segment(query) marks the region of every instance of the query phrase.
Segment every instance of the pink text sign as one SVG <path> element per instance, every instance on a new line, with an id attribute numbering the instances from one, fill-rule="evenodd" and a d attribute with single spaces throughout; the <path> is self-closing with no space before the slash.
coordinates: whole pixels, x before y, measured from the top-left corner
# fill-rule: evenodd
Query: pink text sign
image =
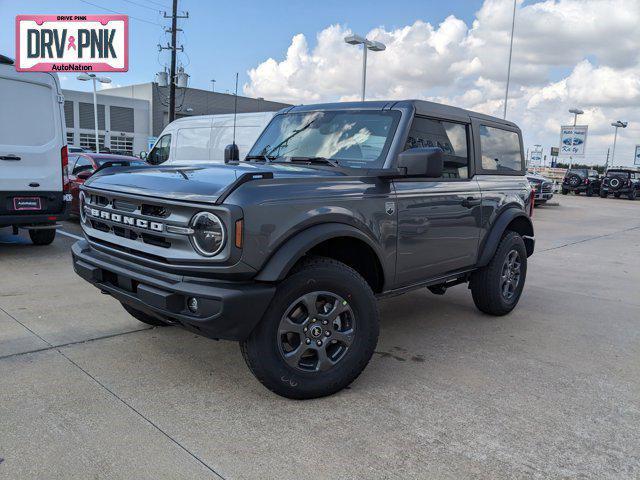
<path id="1" fill-rule="evenodd" d="M 17 15 L 15 23 L 16 53 L 16 71 L 87 72 L 128 72 L 128 17 L 124 15 Z"/>

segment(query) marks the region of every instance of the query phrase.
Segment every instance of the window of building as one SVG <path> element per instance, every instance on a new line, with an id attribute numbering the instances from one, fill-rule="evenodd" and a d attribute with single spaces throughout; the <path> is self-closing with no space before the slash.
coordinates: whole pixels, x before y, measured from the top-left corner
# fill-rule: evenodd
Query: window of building
<path id="1" fill-rule="evenodd" d="M 134 109 L 129 107 L 110 106 L 110 131 L 127 132 L 134 132 Z"/>
<path id="2" fill-rule="evenodd" d="M 416 117 L 411 127 L 405 148 L 436 147 L 442 149 L 444 153 L 442 178 L 468 178 L 468 166 L 469 162 L 467 132 L 467 127 L 461 124 L 431 119 Z"/>
<path id="3" fill-rule="evenodd" d="M 111 153 L 114 153 L 126 155 L 133 155 L 133 136 L 114 136 L 112 135 L 110 139 L 110 147 Z"/>
<path id="4" fill-rule="evenodd" d="M 80 141 L 80 147 L 88 151 L 96 152 L 95 145 L 95 133 L 79 133 Z M 99 147 L 104 149 L 104 145 L 105 135 L 99 135 Z"/>
<path id="5" fill-rule="evenodd" d="M 70 146 L 74 145 L 75 139 L 74 132 L 71 132 L 67 131 L 66 135 L 67 145 L 71 145 Z"/>
<path id="6" fill-rule="evenodd" d="M 64 111 L 66 127 L 69 128 L 73 128 L 74 126 L 73 101 L 69 101 L 67 99 L 64 103 Z"/>
<path id="7" fill-rule="evenodd" d="M 82 129 L 95 129 L 95 124 L 93 103 L 79 102 L 79 127 Z M 105 130 L 105 104 L 98 104 L 97 108 L 98 118 L 98 130 Z"/>
<path id="8" fill-rule="evenodd" d="M 522 171 L 524 168 L 524 161 L 521 150 L 519 137 L 518 133 L 497 128 L 480 125 L 480 139 L 482 162 L 482 169 L 488 171 L 505 172 Z"/>

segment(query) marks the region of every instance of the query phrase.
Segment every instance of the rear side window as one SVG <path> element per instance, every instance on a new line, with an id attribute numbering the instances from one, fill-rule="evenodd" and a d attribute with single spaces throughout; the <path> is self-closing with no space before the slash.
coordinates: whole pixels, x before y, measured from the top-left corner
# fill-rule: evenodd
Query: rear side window
<path id="1" fill-rule="evenodd" d="M 437 147 L 442 149 L 444 153 L 442 178 L 468 178 L 468 152 L 467 127 L 462 124 L 416 117 L 409 132 L 405 149 L 425 147 Z"/>
<path id="2" fill-rule="evenodd" d="M 498 128 L 480 125 L 480 140 L 482 163 L 482 169 L 486 171 L 500 173 L 512 173 L 521 172 L 524 168 L 524 163 L 520 145 L 519 135 L 515 132 L 505 130 Z"/>
<path id="3" fill-rule="evenodd" d="M 5 145 L 41 146 L 50 142 L 55 136 L 55 126 L 53 93 L 52 89 L 47 86 L 4 78 L 0 82 L 0 144 Z"/>

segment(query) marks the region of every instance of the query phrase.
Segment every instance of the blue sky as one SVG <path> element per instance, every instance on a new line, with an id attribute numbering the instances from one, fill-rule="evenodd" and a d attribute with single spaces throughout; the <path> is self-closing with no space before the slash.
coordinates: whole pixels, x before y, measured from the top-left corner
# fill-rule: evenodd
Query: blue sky
<path id="1" fill-rule="evenodd" d="M 471 25 L 474 13 L 481 5 L 481 0 L 458 0 L 438 1 L 416 0 L 371 0 L 367 1 L 337 0 L 308 1 L 298 0 L 238 0 L 233 2 L 213 1 L 179 0 L 179 9 L 189 11 L 190 18 L 179 22 L 184 31 L 180 41 L 185 47 L 186 55 L 179 55 L 191 77 L 191 87 L 210 89 L 210 79 L 215 78 L 217 91 L 233 90 L 235 71 L 240 73 L 240 88 L 248 79 L 246 71 L 270 57 L 278 59 L 285 53 L 294 34 L 303 33 L 312 43 L 319 31 L 332 24 L 339 23 L 359 32 L 366 32 L 375 27 L 382 26 L 390 29 L 412 24 L 418 18 L 436 25 L 450 15 L 454 15 Z M 161 26 L 130 18 L 130 69 L 128 73 L 110 74 L 114 83 L 122 85 L 150 81 L 161 67 L 158 58 L 157 43 L 166 43 L 170 36 L 164 34 Z M 0 0 L 1 23 L 0 27 L 0 53 L 15 57 L 13 18 L 19 14 L 88 14 L 109 13 L 102 9 L 77 0 L 19 2 L 12 0 Z M 168 26 L 169 22 L 158 13 L 162 4 L 170 9 L 171 0 L 87 0 L 94 4 L 154 23 Z M 64 88 L 87 89 L 88 84 L 74 80 L 74 75 L 60 75 L 69 79 L 64 82 Z M 160 55 L 160 62 L 168 64 L 168 51 Z"/>

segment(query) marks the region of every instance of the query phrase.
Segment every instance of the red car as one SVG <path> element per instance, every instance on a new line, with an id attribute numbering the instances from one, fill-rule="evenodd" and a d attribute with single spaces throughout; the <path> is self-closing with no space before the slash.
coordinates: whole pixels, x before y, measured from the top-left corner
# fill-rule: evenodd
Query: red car
<path id="1" fill-rule="evenodd" d="M 70 214 L 79 215 L 79 187 L 98 169 L 102 167 L 107 163 L 111 166 L 143 166 L 148 164 L 136 157 L 121 155 L 101 153 L 80 153 L 72 154 L 70 153 L 68 159 L 68 170 L 69 174 L 70 190 L 73 197 Z"/>

